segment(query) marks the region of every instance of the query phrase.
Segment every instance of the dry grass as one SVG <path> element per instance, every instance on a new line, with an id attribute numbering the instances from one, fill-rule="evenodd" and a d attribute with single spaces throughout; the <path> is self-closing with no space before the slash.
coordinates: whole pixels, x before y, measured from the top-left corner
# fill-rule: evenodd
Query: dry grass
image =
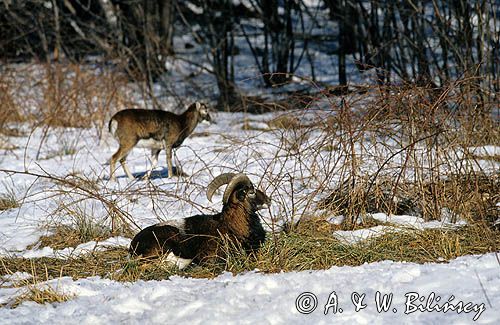
<path id="1" fill-rule="evenodd" d="M 102 241 L 111 237 L 111 233 L 109 229 L 99 224 L 87 222 L 86 224 L 79 224 L 70 226 L 66 225 L 59 225 L 52 229 L 51 234 L 42 236 L 37 243 L 27 248 L 29 249 L 35 247 L 50 247 L 57 250 L 69 247 L 76 247 L 81 244 L 91 241 Z"/>
<path id="2" fill-rule="evenodd" d="M 256 256 L 248 255 L 238 247 L 226 243 L 223 247 L 226 256 L 223 260 L 205 264 L 201 266 L 193 265 L 181 271 L 177 270 L 161 259 L 153 260 L 130 259 L 127 250 L 122 248 L 115 248 L 104 251 L 95 251 L 85 255 L 64 260 L 55 258 L 41 258 L 29 259 L 0 257 L 0 265 L 4 265 L 1 271 L 4 275 L 14 271 L 43 274 L 49 279 L 57 278 L 61 276 L 70 276 L 75 279 L 93 276 L 99 276 L 121 281 L 154 280 L 165 279 L 174 274 L 191 277 L 213 278 L 223 271 L 238 273 L 256 269 L 266 273 L 297 271 L 316 269 L 327 269 L 333 266 L 356 266 L 368 263 L 386 260 L 421 263 L 430 262 L 444 262 L 462 255 L 479 254 L 498 251 L 500 244 L 500 233 L 487 227 L 479 225 L 473 225 L 454 230 L 402 231 L 387 233 L 379 237 L 351 245 L 346 244 L 332 237 L 331 230 L 326 228 L 310 230 L 303 228 L 299 231 L 278 234 L 269 238 Z M 45 279 L 36 277 L 37 282 Z"/>
<path id="3" fill-rule="evenodd" d="M 308 126 L 302 124 L 299 119 L 295 116 L 284 114 L 283 114 L 267 122 L 267 124 L 271 129 L 275 128 L 286 129 L 294 129 L 306 127 Z"/>
<path id="4" fill-rule="evenodd" d="M 101 133 L 111 113 L 131 104 L 127 89 L 128 80 L 125 75 L 107 67 L 101 69 L 90 66 L 83 67 L 79 65 L 68 63 L 54 63 L 49 65 L 39 64 L 16 66 L 7 66 L 0 74 L 0 130 L 9 130 L 13 128 L 12 123 L 25 122 L 35 127 L 67 127 L 88 128 L 93 127 Z"/>
<path id="5" fill-rule="evenodd" d="M 43 269 L 38 269 L 33 261 L 30 261 L 30 275 L 27 279 L 15 280 L 11 282 L 14 282 L 8 286 L 11 287 L 19 288 L 18 293 L 10 298 L 6 303 L 0 305 L 0 307 L 16 308 L 24 302 L 29 301 L 41 304 L 48 304 L 68 301 L 73 298 L 73 295 L 67 294 L 58 289 L 56 285 L 55 289 L 52 285 L 45 282 L 49 280 L 49 276 L 47 272 L 47 268 Z M 0 260 L 0 265 L 6 275 L 13 275 L 17 270 L 9 270 L 3 260 Z M 46 277 L 38 276 L 42 273 Z"/>
<path id="6" fill-rule="evenodd" d="M 70 297 L 51 288 L 40 289 L 37 283 L 67 275 L 75 279 L 96 276 L 122 281 L 165 279 L 175 274 L 189 277 L 212 278 L 224 271 L 239 273 L 256 269 L 266 273 L 320 269 L 346 265 L 355 266 L 385 260 L 416 262 L 443 262 L 463 255 L 499 252 L 500 232 L 491 224 L 499 217 L 500 175 L 481 170 L 478 161 L 484 159 L 498 162 L 498 158 L 469 155 L 467 148 L 487 144 L 499 145 L 500 141 L 498 122 L 485 113 L 495 109 L 493 101 L 478 103 L 476 99 L 461 91 L 466 80 L 438 89 L 412 86 L 402 87 L 375 87 L 337 97 L 326 91 L 313 100 L 308 99 L 301 107 L 307 106 L 310 114 L 317 108 L 317 119 L 303 118 L 297 112 L 285 113 L 267 122 L 267 129 L 254 128 L 248 119 L 242 122 L 244 130 L 266 131 L 266 138 L 275 137 L 274 143 L 259 143 L 260 139 L 236 139 L 220 134 L 232 147 L 213 147 L 213 154 L 229 163 L 234 152 L 244 152 L 252 158 L 245 162 L 238 160 L 236 168 L 250 166 L 249 160 L 262 156 L 259 150 L 264 144 L 276 149 L 275 159 L 257 161 L 265 171 L 258 177 L 272 189 L 273 204 L 280 207 L 270 214 L 270 226 L 273 232 L 256 255 L 248 255 L 239 247 L 227 242 L 221 244 L 225 258 L 218 261 L 177 270 L 162 260 L 131 259 L 125 248 L 112 248 L 66 259 L 50 258 L 31 259 L 0 257 L 0 273 L 28 272 L 33 275 L 33 283 L 25 284 L 27 290 L 12 306 L 28 299 L 42 303 L 62 301 Z M 0 76 L 0 131 L 13 123 L 22 122 L 44 127 L 94 127 L 100 135 L 110 114 L 128 103 L 128 95 L 122 90 L 125 80 L 111 72 L 96 75 L 75 65 L 45 67 L 25 83 L 29 85 L 36 84 L 36 91 L 26 92 L 8 71 Z M 175 202 L 181 201 L 187 205 L 198 206 L 188 198 L 191 193 L 174 193 L 152 183 L 143 188 L 113 192 L 101 187 L 101 183 L 77 175 L 58 176 L 20 172 L 55 184 L 48 199 L 63 201 L 52 214 L 72 221 L 70 226 L 56 225 L 51 235 L 42 237 L 37 245 L 61 249 L 94 240 L 102 240 L 119 231 L 131 236 L 132 217 L 118 207 L 146 196 L 165 211 Z M 341 229 L 355 229 L 381 224 L 371 219 L 356 220 L 370 212 L 379 212 L 416 215 L 428 220 L 441 219 L 444 209 L 468 221 L 469 225 L 456 230 L 397 231 L 353 245 L 348 245 L 334 238 L 331 232 Z M 87 201 L 101 203 L 108 215 L 105 225 L 95 221 L 93 211 L 84 209 Z M 317 216 L 318 209 L 327 209 L 328 216 L 344 214 L 346 222 L 338 227 Z M 9 194 L 0 196 L 0 210 L 17 207 L 17 199 Z M 51 155 L 74 154 L 76 143 L 69 144 Z M 185 182 L 192 182 L 190 190 L 203 192 L 194 175 Z M 221 169 L 207 162 L 204 170 Z M 282 233 L 276 230 L 283 223 L 287 225 Z M 366 167 L 368 161 L 376 170 Z M 318 206 L 317 198 L 324 198 Z"/>
<path id="7" fill-rule="evenodd" d="M 296 232 L 280 235 L 276 241 L 268 241 L 258 254 L 257 259 L 238 258 L 228 261 L 227 270 L 238 273 L 243 271 L 257 268 L 264 272 L 298 271 L 314 269 L 326 269 L 332 266 L 342 266 L 346 265 L 355 266 L 384 260 L 405 261 L 418 263 L 433 262 L 441 262 L 467 254 L 480 254 L 488 252 L 497 251 L 500 243 L 499 233 L 479 226 L 470 226 L 457 231 L 451 230 L 401 231 L 389 233 L 354 245 L 348 245 L 341 242 L 332 237 L 330 232 L 320 234 L 317 230 L 311 234 L 304 232 Z"/>
<path id="8" fill-rule="evenodd" d="M 46 257 L 29 259 L 21 258 L 0 257 L 0 265 L 2 265 L 2 274 L 8 274 L 15 272 L 26 272 L 35 276 L 35 280 L 39 282 L 57 278 L 64 276 L 70 276 L 75 279 L 96 276 L 110 277 L 128 262 L 128 252 L 124 249 L 110 249 L 106 251 L 96 251 L 76 258 L 72 257 L 68 259 L 50 258 Z"/>
<path id="9" fill-rule="evenodd" d="M 57 65 L 46 68 L 45 75 L 46 82 L 43 89 L 45 110 L 42 110 L 43 118 L 45 123 L 52 126 L 73 127 L 83 127 L 87 128 L 93 126 L 102 129 L 106 122 L 109 113 L 116 107 L 121 107 L 127 103 L 121 89 L 127 81 L 125 77 L 115 72 L 105 70 L 100 74 L 96 74 L 93 70 L 81 69 L 79 65 L 70 65 Z"/>
<path id="10" fill-rule="evenodd" d="M 329 210 L 338 215 L 348 215 L 355 212 L 359 214 L 382 212 L 388 214 L 421 216 L 435 216 L 430 219 L 441 219 L 444 209 L 466 220 L 486 221 L 492 224 L 498 217 L 499 211 L 496 205 L 500 200 L 500 175 L 472 174 L 468 175 L 451 175 L 446 179 L 420 184 L 405 182 L 401 182 L 395 187 L 391 180 L 380 181 L 373 185 L 370 192 L 366 191 L 366 182 L 360 186 L 352 185 L 352 182 L 345 182 L 319 203 L 320 208 Z"/>
<path id="11" fill-rule="evenodd" d="M 492 166 L 497 161 L 495 156 L 476 156 L 468 152 L 470 147 L 500 144 L 500 123 L 494 116 L 499 109 L 495 101 L 499 94 L 491 94 L 491 98 L 481 101 L 469 93 L 463 91 L 472 80 L 462 79 L 438 89 L 411 85 L 388 87 L 372 87 L 360 93 L 355 92 L 339 97 L 322 94 L 317 98 L 322 108 L 318 109 L 318 117 L 304 129 L 284 132 L 282 147 L 297 155 L 306 162 L 298 166 L 296 170 L 307 170 L 317 178 L 314 195 L 327 193 L 318 208 L 328 208 L 335 214 L 346 214 L 346 228 L 350 228 L 358 217 L 370 212 L 379 212 L 416 215 L 428 220 L 441 220 L 444 209 L 467 220 L 480 220 L 492 222 L 499 213 L 496 203 L 500 202 L 500 174 L 485 170 L 480 160 L 488 160 Z M 322 134 L 312 142 L 306 138 L 321 130 Z M 330 109 L 328 116 L 323 114 L 326 100 Z M 315 167 L 315 161 L 326 161 L 328 163 Z M 289 145 L 290 139 L 295 140 L 296 146 Z"/>
<path id="12" fill-rule="evenodd" d="M 5 193 L 0 193 L 0 211 L 16 208 L 20 206 L 19 201 L 16 196 L 13 190 L 9 190 Z"/>
<path id="13" fill-rule="evenodd" d="M 26 301 L 31 301 L 40 304 L 47 304 L 64 302 L 69 300 L 73 298 L 73 296 L 60 292 L 52 287 L 47 285 L 40 286 L 36 285 L 30 285 L 24 288 L 25 292 L 17 296 L 11 301 L 6 304 L 7 307 L 14 308 L 18 307 L 21 304 Z"/>
<path id="14" fill-rule="evenodd" d="M 0 196 L 0 211 L 16 208 L 19 206 L 18 201 L 13 198 L 9 196 Z"/>

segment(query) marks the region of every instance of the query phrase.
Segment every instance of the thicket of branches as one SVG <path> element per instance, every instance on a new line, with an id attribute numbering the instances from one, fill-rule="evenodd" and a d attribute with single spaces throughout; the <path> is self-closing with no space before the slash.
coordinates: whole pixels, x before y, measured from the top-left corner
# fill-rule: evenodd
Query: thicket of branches
<path id="1" fill-rule="evenodd" d="M 254 63 L 261 75 L 263 84 L 268 87 L 286 84 L 301 65 L 310 65 L 311 79 L 315 79 L 315 63 L 310 51 L 312 45 L 319 46 L 338 57 L 338 67 L 332 67 L 332 73 L 337 73 L 340 85 L 348 85 L 347 60 L 354 61 L 360 70 L 376 69 L 379 84 L 390 84 L 396 81 L 410 82 L 422 86 L 440 87 L 457 78 L 465 77 L 474 79 L 473 90 L 482 101 L 500 90 L 500 6 L 496 0 L 469 1 L 417 0 L 394 1 L 382 0 L 319 0 L 316 7 L 307 6 L 302 0 L 249 0 L 244 2 L 228 0 L 4 0 L 0 2 L 0 59 L 24 61 L 35 59 L 42 61 L 60 60 L 63 52 L 65 58 L 79 62 L 90 55 L 99 55 L 107 62 L 118 62 L 132 79 L 146 81 L 150 86 L 166 71 L 165 59 L 176 54 L 173 35 L 191 34 L 194 40 L 212 64 L 211 72 L 216 76 L 222 107 L 230 107 L 239 97 L 234 75 L 240 49 L 235 45 L 235 38 L 244 39 L 254 57 Z M 326 16 L 334 28 L 322 29 Z"/>

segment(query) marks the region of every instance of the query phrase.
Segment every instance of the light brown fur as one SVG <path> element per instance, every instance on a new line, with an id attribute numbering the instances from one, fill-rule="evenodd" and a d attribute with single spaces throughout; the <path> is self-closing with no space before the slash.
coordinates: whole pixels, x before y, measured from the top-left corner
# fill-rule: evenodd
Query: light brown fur
<path id="1" fill-rule="evenodd" d="M 150 142 L 146 146 L 150 148 L 153 158 L 151 168 L 146 175 L 146 178 L 150 176 L 152 169 L 156 167 L 159 153 L 162 149 L 166 149 L 166 157 L 169 177 L 173 176 L 172 155 L 172 149 L 180 146 L 185 139 L 190 135 L 198 123 L 204 120 L 210 121 L 207 105 L 196 103 L 190 105 L 186 112 L 180 115 L 160 110 L 130 109 L 123 110 L 115 114 L 111 119 L 109 123 L 109 130 L 119 142 L 119 147 L 116 153 L 112 157 L 110 161 L 110 178 L 114 180 L 114 173 L 117 160 L 120 162 L 127 175 L 130 179 L 134 178 L 125 162 L 128 154 L 137 145 L 140 140 L 146 140 Z"/>

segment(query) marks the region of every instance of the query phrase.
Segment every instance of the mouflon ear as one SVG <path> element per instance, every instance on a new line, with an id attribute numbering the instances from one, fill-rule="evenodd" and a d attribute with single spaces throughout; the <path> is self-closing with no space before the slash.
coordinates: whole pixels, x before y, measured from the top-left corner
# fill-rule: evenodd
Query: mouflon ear
<path id="1" fill-rule="evenodd" d="M 196 102 L 195 105 L 196 105 L 196 109 L 199 111 L 201 108 L 201 103 L 200 102 Z"/>

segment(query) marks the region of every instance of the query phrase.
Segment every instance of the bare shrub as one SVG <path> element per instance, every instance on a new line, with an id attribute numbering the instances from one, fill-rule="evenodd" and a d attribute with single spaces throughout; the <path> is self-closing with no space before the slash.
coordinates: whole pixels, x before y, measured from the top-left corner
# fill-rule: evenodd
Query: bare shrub
<path id="1" fill-rule="evenodd" d="M 328 207 L 348 216 L 347 221 L 352 224 L 359 215 L 368 212 L 379 212 L 420 215 L 427 220 L 441 220 L 444 208 L 464 218 L 485 221 L 492 218 L 498 185 L 498 175 L 482 169 L 477 158 L 468 153 L 470 147 L 499 143 L 500 133 L 491 114 L 496 109 L 494 103 L 481 101 L 476 97 L 463 92 L 471 80 L 464 79 L 438 89 L 408 85 L 401 87 L 380 87 L 372 89 L 367 95 L 368 100 L 359 101 L 359 95 L 345 96 L 336 107 L 332 105 L 332 113 L 325 137 L 330 139 L 333 149 L 346 158 L 337 172 L 340 181 L 319 207 Z"/>
<path id="2" fill-rule="evenodd" d="M 6 67 L 0 74 L 0 121 L 3 131 L 8 123 L 25 121 L 36 127 L 43 127 L 45 135 L 51 127 L 60 127 L 95 128 L 100 136 L 108 120 L 112 113 L 126 106 L 130 105 L 131 101 L 127 91 L 127 77 L 110 67 L 101 68 L 88 65 L 81 65 L 57 62 L 48 64 L 37 64 Z"/>

